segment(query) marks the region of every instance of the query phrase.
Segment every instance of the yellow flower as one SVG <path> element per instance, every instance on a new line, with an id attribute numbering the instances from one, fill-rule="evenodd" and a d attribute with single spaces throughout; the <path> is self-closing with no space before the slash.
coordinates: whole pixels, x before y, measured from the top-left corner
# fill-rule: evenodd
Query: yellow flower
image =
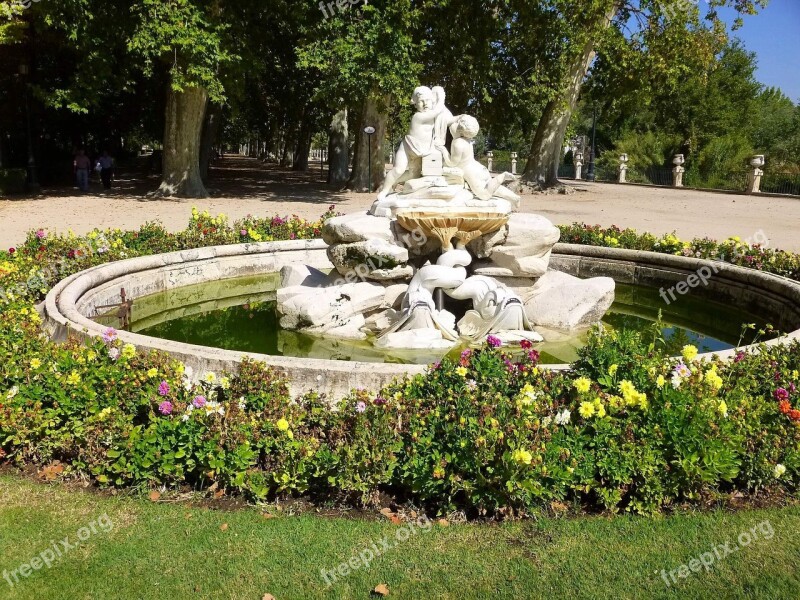
<path id="1" fill-rule="evenodd" d="M 614 377 L 617 372 L 618 368 L 618 364 L 613 364 L 609 367 L 608 372 L 610 376 Z"/>
<path id="2" fill-rule="evenodd" d="M 576 379 L 573 384 L 576 390 L 580 393 L 586 393 L 590 388 L 591 384 L 591 380 L 585 377 L 581 377 Z"/>
<path id="3" fill-rule="evenodd" d="M 799 379 L 800 379 L 800 371 L 796 370 L 793 370 L 792 374 L 792 378 L 796 380 Z"/>
<path id="4" fill-rule="evenodd" d="M 207 372 L 203 377 L 203 381 L 209 384 L 211 384 L 215 383 L 217 378 L 216 377 L 215 373 L 211 372 Z"/>
<path id="5" fill-rule="evenodd" d="M 224 389 L 228 389 L 230 385 L 230 381 L 228 377 L 221 377 L 219 381 L 220 386 Z"/>
<path id="6" fill-rule="evenodd" d="M 656 384 L 658 388 L 658 389 L 662 389 L 665 384 L 665 379 L 663 375 L 659 375 L 656 380 Z"/>
<path id="7" fill-rule="evenodd" d="M 97 356 L 97 355 L 93 350 L 89 350 L 86 355 L 86 358 L 88 362 L 94 361 Z"/>
<path id="8" fill-rule="evenodd" d="M 622 398 L 618 396 L 614 395 L 613 395 L 608 398 L 608 401 L 609 405 L 615 408 L 618 408 L 622 406 L 624 402 Z"/>
<path id="9" fill-rule="evenodd" d="M 81 382 L 81 378 L 79 374 L 75 371 L 72 371 L 66 380 L 66 383 L 70 385 L 76 385 L 80 383 Z"/>
<path id="10" fill-rule="evenodd" d="M 722 416 L 725 417 L 727 416 L 728 407 L 725 401 L 720 401 L 718 405 L 718 409 Z"/>
<path id="11" fill-rule="evenodd" d="M 579 414 L 585 418 L 589 418 L 595 414 L 595 407 L 593 403 L 584 401 L 580 404 L 579 409 Z"/>
<path id="12" fill-rule="evenodd" d="M 460 366 L 455 369 L 455 370 L 458 375 L 462 377 L 466 376 L 468 372 L 467 368 L 463 367 L 464 366 Z"/>
<path id="13" fill-rule="evenodd" d="M 136 353 L 136 349 L 135 346 L 127 342 L 123 347 L 120 355 L 124 358 L 129 359 L 134 357 Z"/>
<path id="14" fill-rule="evenodd" d="M 30 365 L 33 369 L 37 369 L 41 367 L 41 362 L 38 358 L 34 358 L 30 360 Z"/>
<path id="15" fill-rule="evenodd" d="M 721 389 L 723 382 L 722 378 L 718 374 L 715 368 L 706 373 L 705 378 L 707 382 L 712 389 L 717 390 Z"/>
<path id="16" fill-rule="evenodd" d="M 690 362 L 696 357 L 698 353 L 698 349 L 693 345 L 685 345 L 682 349 L 682 355 L 684 359 L 688 362 Z"/>
<path id="17" fill-rule="evenodd" d="M 532 461 L 532 453 L 522 449 L 518 449 L 513 452 L 512 456 L 513 460 L 519 463 L 523 464 L 530 465 Z"/>
<path id="18" fill-rule="evenodd" d="M 280 418 L 276 423 L 277 428 L 281 431 L 286 431 L 289 429 L 289 425 L 288 421 L 284 418 Z"/>
<path id="19" fill-rule="evenodd" d="M 150 378 L 156 377 L 158 373 L 158 369 L 154 368 L 150 368 L 147 372 L 147 377 Z"/>

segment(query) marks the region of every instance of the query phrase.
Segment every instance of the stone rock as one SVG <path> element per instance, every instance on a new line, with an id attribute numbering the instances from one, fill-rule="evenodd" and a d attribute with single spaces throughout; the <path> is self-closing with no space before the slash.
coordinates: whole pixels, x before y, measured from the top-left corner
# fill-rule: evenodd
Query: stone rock
<path id="1" fill-rule="evenodd" d="M 377 281 L 392 281 L 401 279 L 404 280 L 410 279 L 414 274 L 414 267 L 407 265 L 405 266 L 398 266 L 391 269 L 377 269 L 366 274 L 365 279 Z"/>
<path id="2" fill-rule="evenodd" d="M 584 328 L 600 321 L 614 300 L 615 283 L 613 279 L 606 277 L 599 277 L 584 280 L 558 271 L 548 271 L 534 285 L 529 295 L 523 299 L 526 314 L 532 325 L 561 330 L 572 330 Z"/>
<path id="3" fill-rule="evenodd" d="M 436 329 L 412 329 L 390 333 L 377 340 L 375 344 L 376 348 L 389 349 L 448 349 L 457 343 L 443 339 L 441 332 Z"/>
<path id="4" fill-rule="evenodd" d="M 331 276 L 315 268 L 305 265 L 287 265 L 281 268 L 280 275 L 281 278 L 280 287 L 283 288 L 301 285 L 308 287 L 323 287 L 331 283 Z"/>
<path id="5" fill-rule="evenodd" d="M 409 257 L 408 250 L 379 238 L 375 238 L 365 241 L 329 246 L 327 252 L 329 260 L 333 263 L 339 273 L 346 275 L 354 269 L 359 277 L 366 277 L 368 273 L 379 270 L 390 270 L 407 262 Z"/>
<path id="6" fill-rule="evenodd" d="M 478 258 L 483 259 L 490 256 L 494 247 L 504 245 L 508 237 L 509 229 L 507 224 L 499 230 L 485 234 L 467 244 L 467 248 L 472 254 Z"/>
<path id="7" fill-rule="evenodd" d="M 391 225 L 391 220 L 384 217 L 375 216 L 365 213 L 356 213 L 331 218 L 326 221 L 322 229 L 323 240 L 330 245 L 367 241 L 371 239 L 380 239 L 394 244 L 395 237 Z"/>
<path id="8" fill-rule="evenodd" d="M 404 297 L 408 289 L 408 284 L 395 284 L 385 287 L 384 305 L 395 309 L 399 309 L 402 303 Z"/>
<path id="9" fill-rule="evenodd" d="M 508 226 L 509 230 L 507 240 L 501 245 L 495 246 L 491 249 L 490 260 L 496 266 L 510 270 L 516 276 L 540 277 L 546 273 L 553 246 L 557 243 L 561 232 L 547 219 L 541 216 L 523 213 L 515 213 L 510 216 Z"/>
<path id="10" fill-rule="evenodd" d="M 362 319 L 367 314 L 381 307 L 385 300 L 386 292 L 385 287 L 377 283 L 360 282 L 321 288 L 300 285 L 279 289 L 276 294 L 277 310 L 281 316 L 280 323 L 283 328 L 288 329 L 320 328 L 321 332 L 347 325 L 355 317 Z"/>
<path id="11" fill-rule="evenodd" d="M 454 213 L 468 209 L 490 210 L 496 212 L 511 213 L 515 208 L 509 201 L 499 198 L 493 198 L 486 201 L 475 198 L 469 190 L 462 188 L 453 199 L 445 200 L 429 197 L 417 198 L 410 198 L 401 194 L 391 194 L 384 199 L 375 201 L 369 211 L 371 215 L 383 217 L 394 218 L 398 211 L 407 209 L 412 210 L 417 209 L 421 210 L 434 209 L 438 212 L 450 211 Z"/>

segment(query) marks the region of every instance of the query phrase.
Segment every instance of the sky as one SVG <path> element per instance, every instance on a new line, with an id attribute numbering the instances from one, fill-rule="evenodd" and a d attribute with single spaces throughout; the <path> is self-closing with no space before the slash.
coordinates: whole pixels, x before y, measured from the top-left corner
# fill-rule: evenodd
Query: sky
<path id="1" fill-rule="evenodd" d="M 756 53 L 758 63 L 757 80 L 767 86 L 778 87 L 796 103 L 800 103 L 800 0 L 770 0 L 768 6 L 756 16 L 744 16 L 744 27 L 733 33 L 742 40 L 749 51 Z M 730 23 L 736 18 L 735 10 L 720 11 L 720 15 Z"/>

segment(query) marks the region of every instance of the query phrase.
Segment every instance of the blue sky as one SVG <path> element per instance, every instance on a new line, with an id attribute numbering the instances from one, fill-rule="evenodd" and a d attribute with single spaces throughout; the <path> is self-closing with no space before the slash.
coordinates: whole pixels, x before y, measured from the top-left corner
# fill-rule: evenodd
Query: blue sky
<path id="1" fill-rule="evenodd" d="M 770 0 L 767 8 L 755 16 L 745 16 L 743 27 L 733 34 L 742 39 L 748 51 L 756 53 L 758 60 L 757 79 L 764 85 L 778 87 L 796 103 L 800 102 L 800 0 Z M 720 13 L 728 22 L 732 22 L 736 15 L 735 11 L 727 10 Z"/>

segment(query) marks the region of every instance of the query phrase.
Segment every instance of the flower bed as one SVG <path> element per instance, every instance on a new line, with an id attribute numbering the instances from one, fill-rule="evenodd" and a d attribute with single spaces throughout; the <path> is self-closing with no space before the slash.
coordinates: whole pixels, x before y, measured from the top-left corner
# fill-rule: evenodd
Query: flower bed
<path id="1" fill-rule="evenodd" d="M 319 235 L 319 224 L 293 219 L 254 219 L 228 226 L 226 219 L 196 212 L 187 231 L 170 235 L 157 225 L 146 225 L 137 232 L 98 231 L 81 238 L 33 232 L 21 248 L 0 258 L 0 356 L 0 461 L 44 468 L 58 460 L 66 477 L 89 476 L 102 486 L 221 486 L 256 499 L 291 493 L 369 503 L 384 491 L 439 512 L 463 509 L 472 515 L 528 514 L 543 507 L 571 505 L 577 509 L 652 512 L 680 503 L 706 501 L 735 492 L 797 495 L 800 467 L 800 344 L 766 347 L 728 363 L 696 360 L 696 349 L 687 345 L 681 359 L 670 359 L 657 333 L 594 333 L 571 373 L 539 369 L 535 350 L 511 355 L 491 336 L 483 349 L 435 365 L 425 374 L 377 392 L 357 391 L 341 400 L 333 413 L 318 396 L 291 399 L 284 381 L 259 363 L 245 362 L 237 373 L 206 373 L 194 384 L 182 364 L 160 353 L 140 354 L 110 330 L 90 344 L 50 342 L 41 332 L 34 304 L 56 279 L 109 260 L 211 244 Z M 787 268 L 796 257 L 762 261 L 763 268 Z"/>

